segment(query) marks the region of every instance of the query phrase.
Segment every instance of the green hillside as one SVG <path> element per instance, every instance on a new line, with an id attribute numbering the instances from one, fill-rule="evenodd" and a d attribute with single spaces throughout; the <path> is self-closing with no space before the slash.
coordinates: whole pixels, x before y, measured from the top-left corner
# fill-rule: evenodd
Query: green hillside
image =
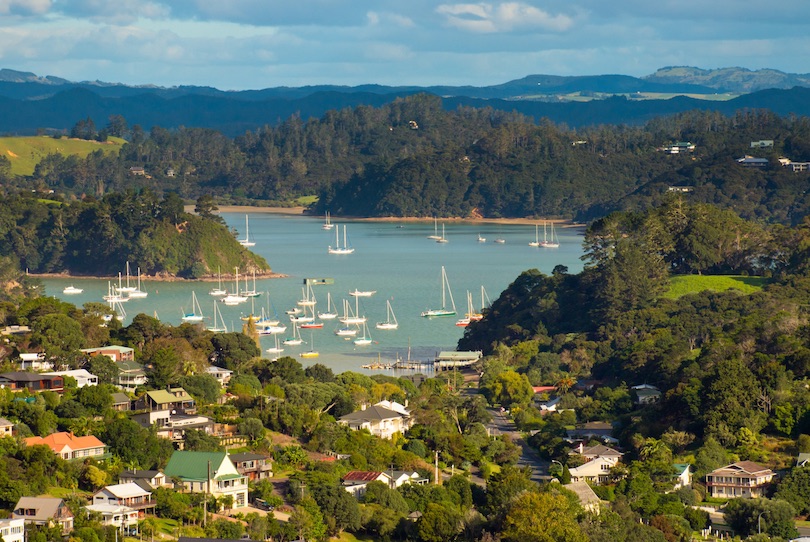
<path id="1" fill-rule="evenodd" d="M 709 290 L 718 292 L 733 289 L 738 290 L 745 294 L 753 293 L 761 290 L 766 281 L 763 277 L 732 275 L 679 275 L 671 277 L 669 290 L 663 297 L 675 299 L 688 294 Z"/>
<path id="2" fill-rule="evenodd" d="M 73 155 L 84 157 L 97 150 L 101 150 L 106 153 L 118 153 L 125 140 L 118 138 L 109 138 L 106 142 L 102 142 L 65 138 L 56 139 L 46 136 L 33 136 L 29 137 L 0 137 L 0 155 L 5 156 L 11 161 L 13 175 L 26 176 L 33 174 L 36 164 L 46 156 L 50 154 Z"/>

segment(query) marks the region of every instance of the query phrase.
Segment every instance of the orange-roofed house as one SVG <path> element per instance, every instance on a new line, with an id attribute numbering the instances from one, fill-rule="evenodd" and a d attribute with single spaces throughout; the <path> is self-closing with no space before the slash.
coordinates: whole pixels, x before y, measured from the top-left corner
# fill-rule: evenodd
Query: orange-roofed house
<path id="1" fill-rule="evenodd" d="M 94 436 L 76 436 L 71 433 L 65 432 L 61 432 L 42 437 L 31 437 L 24 439 L 25 444 L 29 446 L 46 445 L 55 453 L 64 460 L 81 459 L 88 457 L 95 457 L 104 456 L 106 449 L 106 445 Z"/>

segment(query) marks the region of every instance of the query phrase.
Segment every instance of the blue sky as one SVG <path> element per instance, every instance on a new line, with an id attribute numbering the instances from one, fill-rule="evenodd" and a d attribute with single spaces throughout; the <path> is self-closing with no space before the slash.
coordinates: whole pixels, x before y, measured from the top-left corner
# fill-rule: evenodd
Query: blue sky
<path id="1" fill-rule="evenodd" d="M 448 85 L 491 85 L 534 74 L 577 75 L 616 73 L 643 77 L 664 66 L 772 68 L 787 72 L 810 73 L 810 36 L 805 25 L 810 18 L 810 0 L 801 0 L 545 0 L 464 2 L 411 0 L 0 0 L 0 67 L 62 77 L 73 81 L 94 80 L 132 84 L 205 85 L 234 90 L 319 84 Z"/>

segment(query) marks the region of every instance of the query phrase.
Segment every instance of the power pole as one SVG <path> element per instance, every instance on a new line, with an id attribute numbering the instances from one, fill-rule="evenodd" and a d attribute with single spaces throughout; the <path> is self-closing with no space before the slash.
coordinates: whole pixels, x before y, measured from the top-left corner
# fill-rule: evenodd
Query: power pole
<path id="1" fill-rule="evenodd" d="M 210 460 L 208 460 L 207 465 L 207 470 L 206 489 L 204 497 L 204 516 L 203 521 L 204 527 L 207 526 L 207 503 L 208 497 L 210 493 L 210 489 L 211 467 Z"/>
<path id="2" fill-rule="evenodd" d="M 438 450 L 434 451 L 435 459 L 435 485 L 439 485 L 441 484 L 439 468 L 438 457 Z"/>

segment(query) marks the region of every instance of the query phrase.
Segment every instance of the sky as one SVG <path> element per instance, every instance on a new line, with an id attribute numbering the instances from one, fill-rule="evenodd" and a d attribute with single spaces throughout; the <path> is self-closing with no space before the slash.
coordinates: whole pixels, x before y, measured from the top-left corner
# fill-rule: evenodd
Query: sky
<path id="1" fill-rule="evenodd" d="M 73 80 L 161 86 L 197 85 L 232 90 L 324 84 L 347 85 L 493 85 L 535 74 L 570 75 L 622 74 L 642 77 L 667 66 L 770 68 L 792 73 L 810 73 L 809 0 L 543 0 L 466 2 L 413 0 L 0 0 L 0 67 Z"/>

